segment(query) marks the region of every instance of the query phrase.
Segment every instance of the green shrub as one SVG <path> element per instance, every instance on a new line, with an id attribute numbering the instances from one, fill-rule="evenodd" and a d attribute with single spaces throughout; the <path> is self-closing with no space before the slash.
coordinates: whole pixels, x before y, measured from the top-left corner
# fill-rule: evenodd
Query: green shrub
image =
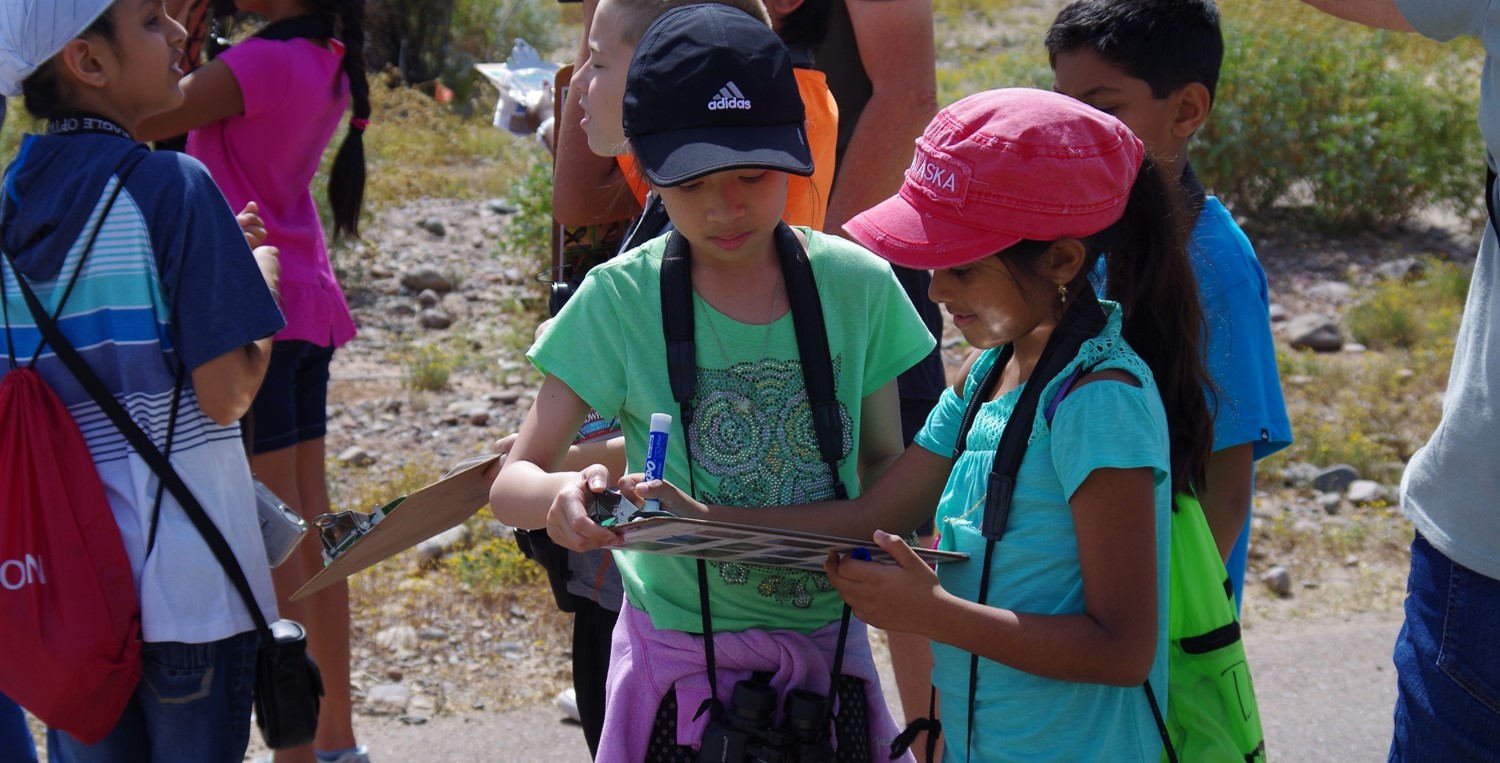
<path id="1" fill-rule="evenodd" d="M 452 353 L 439 346 L 422 346 L 411 350 L 405 361 L 406 370 L 405 385 L 410 389 L 418 391 L 436 391 L 448 388 L 451 373 L 459 363 Z"/>
<path id="2" fill-rule="evenodd" d="M 549 156 L 541 151 L 534 151 L 526 158 L 524 167 L 512 181 L 510 190 L 506 197 L 508 202 L 516 211 L 508 223 L 500 244 L 509 254 L 521 254 L 533 256 L 539 273 L 549 265 L 553 231 L 552 202 L 552 165 Z"/>
<path id="3" fill-rule="evenodd" d="M 440 564 L 442 570 L 452 575 L 471 594 L 487 600 L 492 600 L 513 596 L 518 589 L 540 585 L 545 581 L 545 573 L 542 568 L 524 557 L 514 541 L 508 538 L 492 537 L 464 551 L 445 557 Z"/>
<path id="4" fill-rule="evenodd" d="M 1372 31 L 1320 17 L 1304 9 L 1272 15 L 1263 3 L 1242 5 L 1244 16 L 1225 15 L 1226 56 L 1214 110 L 1195 147 L 1192 161 L 1210 188 L 1240 213 L 1254 215 L 1289 201 L 1305 203 L 1314 222 L 1337 229 L 1402 221 L 1426 206 L 1439 205 L 1466 216 L 1474 212 L 1483 174 L 1483 150 L 1476 124 L 1475 76 L 1432 76 L 1432 71 L 1472 71 L 1472 65 L 1460 57 L 1467 48 L 1443 51 L 1446 60 L 1438 69 L 1425 64 L 1437 53 L 1414 51 L 1409 35 Z"/>
<path id="5" fill-rule="evenodd" d="M 1424 277 L 1416 282 L 1383 281 L 1345 313 L 1344 322 L 1355 340 L 1373 349 L 1410 349 L 1451 345 L 1455 337 L 1468 285 L 1468 273 L 1454 265 L 1435 261 L 1427 263 Z"/>

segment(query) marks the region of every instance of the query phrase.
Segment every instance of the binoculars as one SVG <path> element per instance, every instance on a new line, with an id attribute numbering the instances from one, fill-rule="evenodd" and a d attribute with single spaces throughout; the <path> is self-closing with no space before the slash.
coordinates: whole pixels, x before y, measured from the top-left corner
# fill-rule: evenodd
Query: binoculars
<path id="1" fill-rule="evenodd" d="M 775 689 L 764 680 L 753 678 L 738 682 L 734 688 L 730 705 L 724 714 L 711 722 L 705 730 L 697 760 L 701 763 L 831 763 L 836 759 L 829 734 L 831 702 L 823 695 L 804 689 L 791 690 L 786 698 L 782 723 L 774 728 L 772 722 L 777 696 Z"/>

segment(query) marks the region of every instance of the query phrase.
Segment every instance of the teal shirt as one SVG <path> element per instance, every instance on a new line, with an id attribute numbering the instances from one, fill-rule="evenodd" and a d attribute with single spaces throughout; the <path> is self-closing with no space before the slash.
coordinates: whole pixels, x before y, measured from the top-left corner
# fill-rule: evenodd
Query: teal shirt
<path id="1" fill-rule="evenodd" d="M 1165 713 L 1167 608 L 1170 498 L 1170 451 L 1165 412 L 1149 369 L 1120 336 L 1120 311 L 1114 303 L 1103 302 L 1110 319 L 1102 333 L 1084 345 L 1077 358 L 1044 389 L 1027 450 L 1020 465 L 1010 515 L 1002 541 L 994 547 L 987 604 L 1019 612 L 1048 615 L 1084 613 L 1085 607 L 1077 540 L 1068 499 L 1096 468 L 1152 468 L 1155 474 L 1158 628 L 1156 655 L 1150 679 Z M 1143 690 L 1042 678 L 981 657 L 971 761 L 1157 761 L 1162 753 L 1159 736 Z M 969 435 L 965 452 L 956 460 L 939 504 L 936 527 L 941 548 L 969 553 L 969 563 L 939 565 L 939 578 L 946 591 L 977 602 L 985 541 L 980 531 L 985 490 L 999 438 L 1021 391 L 1019 387 L 982 406 Z M 947 760 L 965 760 L 970 652 L 934 642 L 934 683 L 942 698 Z M 977 361 L 966 383 L 964 400 L 948 389 L 915 442 L 940 456 L 952 454 L 968 398 L 1000 352 L 990 349 Z M 1123 370 L 1142 382 L 1140 387 L 1116 381 L 1096 381 L 1074 390 L 1062 400 L 1050 425 L 1042 414 L 1064 378 L 1080 365 Z"/>
<path id="2" fill-rule="evenodd" d="M 769 326 L 736 322 L 694 296 L 697 384 L 693 429 L 685 439 L 679 419 L 670 434 L 665 479 L 711 503 L 745 506 L 795 505 L 833 498 L 831 475 L 818 453 L 790 312 Z M 641 472 L 651 413 L 664 412 L 680 418 L 668 379 L 661 319 L 659 275 L 664 236 L 595 268 L 528 355 L 538 368 L 562 381 L 606 418 L 618 417 L 625 436 L 628 470 Z M 886 263 L 852 242 L 803 229 L 824 313 L 838 399 L 843 413 L 846 455 L 840 463 L 840 476 L 851 496 L 857 495 L 862 401 L 926 355 L 935 344 Z M 838 618 L 843 605 L 823 573 L 735 563 L 709 564 L 713 630 L 723 632 L 779 627 L 808 633 Z M 621 551 L 615 553 L 629 602 L 648 613 L 657 629 L 702 632 L 696 563 L 684 557 Z M 693 449 L 691 476 L 684 444 Z"/>

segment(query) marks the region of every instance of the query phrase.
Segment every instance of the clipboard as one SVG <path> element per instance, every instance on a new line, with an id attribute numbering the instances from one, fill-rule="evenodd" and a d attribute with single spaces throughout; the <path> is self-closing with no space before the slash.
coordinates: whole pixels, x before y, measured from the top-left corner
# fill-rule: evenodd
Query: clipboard
<path id="1" fill-rule="evenodd" d="M 489 503 L 490 482 L 482 478 L 485 470 L 501 457 L 497 454 L 466 460 L 452 472 L 435 482 L 388 503 L 379 510 L 384 515 L 289 598 L 296 601 L 414 546 L 465 521 Z"/>
<path id="2" fill-rule="evenodd" d="M 864 540 L 700 519 L 672 517 L 649 517 L 635 520 L 611 527 L 622 539 L 625 545 L 613 547 L 618 550 L 685 556 L 713 561 L 754 565 L 788 567 L 817 572 L 823 572 L 823 563 L 830 549 L 842 554 L 865 548 L 873 562 L 895 564 L 894 558 L 874 544 L 873 540 Z M 929 564 L 951 563 L 967 561 L 967 553 L 914 548 L 917 554 Z"/>

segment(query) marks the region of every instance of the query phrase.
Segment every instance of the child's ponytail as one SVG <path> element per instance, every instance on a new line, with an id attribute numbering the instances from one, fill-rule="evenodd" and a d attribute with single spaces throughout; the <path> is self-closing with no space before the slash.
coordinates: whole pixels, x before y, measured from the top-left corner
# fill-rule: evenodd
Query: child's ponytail
<path id="1" fill-rule="evenodd" d="M 1212 422 L 1205 394 L 1210 382 L 1200 353 L 1205 329 L 1196 281 L 1187 251 L 1188 227 L 1179 188 L 1165 178 L 1156 162 L 1148 154 L 1143 162 L 1122 219 L 1113 228 L 1106 255 L 1106 297 L 1120 303 L 1124 314 L 1123 337 L 1152 370 L 1164 404 L 1170 432 L 1173 491 L 1178 492 L 1203 484 L 1212 444 Z"/>
<path id="2" fill-rule="evenodd" d="M 371 117 L 370 89 L 365 70 L 364 0 L 319 0 L 320 12 L 334 16 L 338 26 L 340 38 L 345 45 L 343 68 L 349 83 L 352 111 L 348 132 L 336 155 L 330 171 L 329 196 L 333 217 L 335 238 L 358 235 L 358 226 L 366 184 L 366 167 L 363 135 Z"/>

